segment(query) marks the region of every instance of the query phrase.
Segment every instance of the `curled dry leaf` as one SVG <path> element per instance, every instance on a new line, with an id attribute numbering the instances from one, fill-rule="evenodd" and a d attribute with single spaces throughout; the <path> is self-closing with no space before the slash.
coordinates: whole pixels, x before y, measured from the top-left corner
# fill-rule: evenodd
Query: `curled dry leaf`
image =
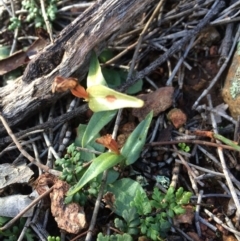
<path id="1" fill-rule="evenodd" d="M 174 126 L 174 127 L 178 129 L 179 128 L 185 124 L 187 120 L 187 116 L 186 115 L 182 110 L 175 108 L 173 109 L 168 113 L 167 118 L 171 121 Z"/>
<path id="2" fill-rule="evenodd" d="M 117 154 L 120 154 L 118 147 L 118 146 L 117 142 L 113 139 L 112 140 L 112 136 L 109 134 L 106 135 L 96 139 L 96 141 L 97 143 L 102 145 L 104 146 L 113 152 Z"/>
<path id="3" fill-rule="evenodd" d="M 114 210 L 115 196 L 112 192 L 107 192 L 107 193 L 103 195 L 103 198 L 102 200 L 105 204 L 106 202 L 106 208 L 108 208 L 112 210 Z"/>
<path id="4" fill-rule="evenodd" d="M 68 90 L 74 89 L 78 84 L 78 80 L 75 78 L 64 78 L 60 76 L 56 76 L 52 85 L 52 93 L 59 92 L 64 92 Z"/>
<path id="5" fill-rule="evenodd" d="M 41 38 L 39 39 L 38 39 L 25 51 L 21 50 L 16 52 L 10 56 L 0 60 L 0 75 L 3 75 L 23 65 L 28 63 L 32 57 L 36 55 L 38 53 L 47 45 L 47 41 Z"/>
<path id="6" fill-rule="evenodd" d="M 59 92 L 64 92 L 68 90 L 70 90 L 74 96 L 81 98 L 88 99 L 88 94 L 84 88 L 80 85 L 79 84 L 77 79 L 72 77 L 66 78 L 60 76 L 56 76 L 52 84 L 52 93 Z"/>
<path id="7" fill-rule="evenodd" d="M 132 114 L 137 117 L 138 117 L 139 121 L 143 120 L 150 111 L 153 110 L 153 116 L 156 116 L 167 109 L 172 106 L 174 89 L 173 87 L 163 87 L 151 93 L 138 96 L 138 98 L 142 99 L 144 102 L 144 106 L 140 109 L 134 109 L 132 110 Z"/>
<path id="8" fill-rule="evenodd" d="M 86 226 L 86 222 L 85 215 L 83 208 L 77 203 L 64 204 L 65 194 L 69 191 L 70 185 L 63 181 L 50 174 L 42 174 L 36 181 L 36 190 L 39 191 L 39 195 L 45 191 L 47 185 L 53 185 L 54 187 L 52 193 L 50 193 L 51 205 L 51 211 L 58 225 L 58 227 L 70 233 L 74 233 L 75 234 L 81 231 Z"/>

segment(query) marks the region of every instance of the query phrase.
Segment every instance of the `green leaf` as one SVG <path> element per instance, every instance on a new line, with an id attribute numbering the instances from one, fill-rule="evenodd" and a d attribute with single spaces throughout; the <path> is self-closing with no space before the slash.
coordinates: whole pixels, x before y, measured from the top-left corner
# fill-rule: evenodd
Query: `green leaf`
<path id="1" fill-rule="evenodd" d="M 166 237 L 167 233 L 170 229 L 171 227 L 171 223 L 167 220 L 161 220 L 160 225 L 160 234 L 161 232 L 160 236 L 163 238 Z"/>
<path id="2" fill-rule="evenodd" d="M 151 225 L 148 230 L 147 235 L 148 237 L 155 241 L 156 240 L 158 240 L 159 232 L 158 224 L 151 224 Z"/>
<path id="3" fill-rule="evenodd" d="M 107 49 L 103 50 L 99 56 L 99 60 L 104 63 L 113 58 L 114 56 L 113 51 L 110 50 L 110 49 Z"/>
<path id="4" fill-rule="evenodd" d="M 165 198 L 166 200 L 170 200 L 174 197 L 174 193 L 175 191 L 174 187 L 170 186 L 168 190 L 167 191 Z"/>
<path id="5" fill-rule="evenodd" d="M 129 87 L 126 91 L 127 94 L 134 94 L 142 90 L 143 80 L 141 79 L 139 79 L 135 84 Z M 124 84 L 126 80 L 128 75 L 128 71 L 127 71 L 124 69 L 120 69 L 119 74 L 122 82 L 120 83 L 123 84 Z M 135 75 L 135 71 L 133 71 L 133 76 Z"/>
<path id="6" fill-rule="evenodd" d="M 31 229 L 27 228 L 24 236 L 25 236 L 27 241 L 33 241 L 36 239 L 33 239 L 37 237 L 36 236 L 32 231 Z"/>
<path id="7" fill-rule="evenodd" d="M 174 216 L 174 213 L 172 209 L 168 209 L 167 211 L 167 215 L 171 218 L 175 217 Z"/>
<path id="8" fill-rule="evenodd" d="M 88 88 L 87 91 L 89 95 L 89 108 L 94 112 L 112 110 L 129 107 L 135 108 L 139 108 L 143 106 L 144 102 L 140 99 L 118 92 L 107 87 L 102 85 L 96 85 Z"/>
<path id="9" fill-rule="evenodd" d="M 3 226 L 4 224 L 5 223 L 11 219 L 8 217 L 0 216 L 0 226 Z"/>
<path id="10" fill-rule="evenodd" d="M 116 218 L 115 220 L 114 218 L 114 223 L 115 227 L 119 229 L 120 231 L 125 232 L 127 231 L 127 227 L 125 222 L 122 220 L 118 218 Z"/>
<path id="11" fill-rule="evenodd" d="M 183 194 L 183 190 L 184 192 L 183 187 L 179 187 L 181 188 L 177 188 L 179 189 L 177 190 L 175 196 L 176 194 L 176 201 L 178 202 L 181 198 Z"/>
<path id="12" fill-rule="evenodd" d="M 96 154 L 90 152 L 84 151 L 80 151 L 81 153 L 81 160 L 85 161 L 83 162 L 88 162 L 94 159 L 95 157 L 96 159 Z M 103 152 L 105 148 L 102 146 L 99 145 L 101 144 L 95 143 L 91 143 L 91 145 L 89 145 L 85 146 L 85 148 L 91 151 L 97 151 L 95 150 L 102 152 Z M 97 146 L 98 144 L 99 148 L 97 149 L 96 145 Z M 100 148 L 101 147 L 101 151 Z"/>
<path id="13" fill-rule="evenodd" d="M 107 83 L 109 87 L 114 89 L 115 88 L 121 85 L 124 82 L 121 79 L 121 77 L 119 73 L 120 72 L 119 68 L 118 70 L 111 68 L 104 68 L 103 67 L 102 72 Z"/>
<path id="14" fill-rule="evenodd" d="M 115 110 L 110 110 L 112 111 L 100 112 L 94 113 L 89 122 L 88 123 L 88 124 L 82 138 L 82 147 L 84 147 L 88 144 L 98 136 L 100 131 L 103 127 L 111 121 L 116 114 L 118 112 Z"/>
<path id="15" fill-rule="evenodd" d="M 137 190 L 133 201 L 130 204 L 130 206 L 132 206 L 136 208 L 139 215 L 146 215 L 150 213 L 152 209 L 151 204 L 145 192 L 144 193 L 139 190 Z"/>
<path id="16" fill-rule="evenodd" d="M 192 195 L 192 193 L 190 192 L 184 192 L 181 198 L 177 203 L 183 205 L 184 205 L 188 204 Z"/>
<path id="17" fill-rule="evenodd" d="M 99 62 L 95 53 L 96 52 L 92 52 L 91 58 L 90 61 L 90 65 L 87 80 L 87 86 L 88 88 L 95 85 L 103 85 L 107 86 L 107 84 L 102 74 L 101 68 Z"/>
<path id="18" fill-rule="evenodd" d="M 64 201 L 65 203 L 66 204 L 71 203 L 73 200 L 73 196 L 70 196 L 66 197 Z"/>
<path id="19" fill-rule="evenodd" d="M 77 136 L 75 140 L 75 146 L 81 146 L 82 144 L 83 137 L 86 130 L 87 129 L 87 125 L 81 124 L 78 127 L 77 132 Z M 87 145 L 83 147 L 87 148 L 85 149 L 96 151 L 103 152 L 105 148 L 104 146 L 97 143 L 93 140 Z M 84 151 L 79 151 L 81 154 L 81 161 L 82 159 L 85 163 L 86 162 L 90 161 L 96 157 L 97 156 L 93 153 Z M 100 136 L 99 134 L 94 137 L 96 138 Z"/>
<path id="20" fill-rule="evenodd" d="M 126 92 L 128 94 L 135 94 L 142 90 L 143 82 L 142 78 L 141 80 L 140 78 L 136 83 L 128 88 Z"/>
<path id="21" fill-rule="evenodd" d="M 114 182 L 118 179 L 119 175 L 120 175 L 119 172 L 116 171 L 112 168 L 108 170 L 108 174 L 106 180 L 106 184 L 110 184 Z M 100 184 L 102 179 L 102 174 L 101 174 L 97 176 L 97 180 Z"/>
<path id="22" fill-rule="evenodd" d="M 122 215 L 126 223 L 125 227 L 124 225 L 125 230 L 120 230 L 122 231 L 132 235 L 137 235 L 139 232 L 138 226 L 140 225 L 140 220 L 139 216 L 135 207 L 133 207 L 126 210 L 124 210 Z"/>
<path id="23" fill-rule="evenodd" d="M 104 236 L 102 233 L 98 233 L 97 240 L 98 241 L 110 241 L 110 236 L 108 235 Z"/>
<path id="24" fill-rule="evenodd" d="M 122 216 L 124 219 L 128 224 L 128 225 L 132 224 L 131 227 L 135 227 L 139 225 L 140 224 L 139 217 L 138 212 L 137 214 L 137 209 L 134 207 L 129 208 L 128 210 L 124 210 L 122 214 Z M 135 222 L 136 221 L 138 222 Z"/>
<path id="25" fill-rule="evenodd" d="M 143 219 L 141 220 L 142 224 L 141 222 L 141 228 L 140 226 L 141 232 L 142 234 L 146 234 L 147 232 L 147 222 Z"/>
<path id="26" fill-rule="evenodd" d="M 133 241 L 133 239 L 129 234 L 125 233 L 123 235 L 117 234 L 116 233 L 117 241 Z"/>
<path id="27" fill-rule="evenodd" d="M 99 175 L 99 174 L 108 169 L 119 163 L 125 159 L 122 155 L 117 155 L 114 153 L 107 152 L 109 153 L 104 153 L 99 156 L 93 160 L 92 164 L 90 166 L 83 175 L 77 184 L 70 189 L 67 194 L 67 196 L 70 196 L 76 193 L 77 192 L 86 184 L 91 180 Z"/>
<path id="28" fill-rule="evenodd" d="M 188 145 L 186 146 L 184 151 L 186 152 L 190 152 L 190 147 Z"/>
<path id="29" fill-rule="evenodd" d="M 10 51 L 10 47 L 8 46 L 0 46 L 0 60 L 1 60 L 9 56 Z"/>
<path id="30" fill-rule="evenodd" d="M 116 199 L 114 204 L 115 208 L 114 212 L 120 216 L 122 216 L 124 210 L 128 210 L 129 208 L 129 203 L 133 201 L 135 196 L 136 196 L 137 191 L 138 191 L 144 195 L 145 192 L 139 183 L 129 178 L 123 178 L 120 180 L 118 180 L 112 184 L 109 184 L 106 189 L 108 190 L 105 190 L 111 192 L 115 195 L 115 199 Z"/>
<path id="31" fill-rule="evenodd" d="M 102 71 L 104 77 L 109 87 L 114 89 L 121 85 L 125 83 L 126 80 L 129 72 L 124 69 L 123 69 L 103 68 Z M 142 90 L 143 81 L 144 80 L 140 79 L 133 85 L 128 88 L 126 92 L 128 94 L 135 94 L 140 91 Z"/>
<path id="32" fill-rule="evenodd" d="M 126 157 L 126 165 L 130 165 L 136 161 L 139 157 L 143 147 L 146 141 L 146 139 L 149 127 L 150 126 L 153 115 L 153 111 L 151 111 L 146 117 L 135 129 L 128 138 L 126 142 L 121 150 L 121 154 Z"/>
<path id="33" fill-rule="evenodd" d="M 128 232 L 127 233 L 131 235 L 137 235 L 139 233 L 139 229 L 135 227 L 133 228 L 129 227 L 128 230 Z"/>
<path id="34" fill-rule="evenodd" d="M 122 235 L 118 234 L 109 236 L 109 235 L 104 236 L 102 233 L 99 233 L 97 237 L 97 241 L 133 241 L 133 239 L 130 235 L 125 233 Z"/>
<path id="35" fill-rule="evenodd" d="M 183 214 L 187 211 L 185 209 L 180 206 L 175 206 L 173 209 L 174 213 L 177 215 Z"/>

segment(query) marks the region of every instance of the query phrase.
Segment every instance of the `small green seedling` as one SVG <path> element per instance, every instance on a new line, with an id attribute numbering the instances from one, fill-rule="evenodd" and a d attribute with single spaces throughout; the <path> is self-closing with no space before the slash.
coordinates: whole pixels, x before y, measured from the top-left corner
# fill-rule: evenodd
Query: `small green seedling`
<path id="1" fill-rule="evenodd" d="M 101 233 L 99 233 L 97 239 L 97 241 L 133 241 L 133 239 L 130 235 L 125 233 L 121 235 L 120 234 L 112 235 L 107 235 L 105 236 Z"/>
<path id="2" fill-rule="evenodd" d="M 21 0 L 22 8 L 27 11 L 26 21 L 29 22 L 34 22 L 36 28 L 43 27 L 45 27 L 45 25 L 41 10 L 40 2 L 35 0 L 23 0 L 22 2 Z M 46 13 L 48 20 L 51 22 L 55 20 L 58 9 L 57 8 L 57 0 L 48 0 L 44 1 L 45 5 Z M 8 27 L 9 30 L 14 30 L 17 28 L 21 27 L 21 22 L 17 17 L 13 17 L 9 19 L 11 23 Z"/>
<path id="3" fill-rule="evenodd" d="M 136 208 L 137 212 L 140 216 L 140 233 L 147 236 L 153 240 L 158 240 L 162 238 L 166 237 L 168 231 L 170 230 L 171 224 L 169 221 L 172 218 L 177 215 L 185 213 L 185 209 L 181 206 L 188 204 L 191 197 L 192 193 L 184 191 L 182 187 L 175 192 L 175 189 L 172 187 L 170 187 L 166 194 L 162 193 L 155 187 L 150 200 L 148 198 L 146 194 L 144 196 L 141 192 L 137 192 L 134 199 L 130 205 Z"/>
<path id="4" fill-rule="evenodd" d="M 189 146 L 185 143 L 178 143 L 178 148 L 179 146 L 180 150 L 186 152 L 190 152 L 190 146 Z"/>
<path id="5" fill-rule="evenodd" d="M 14 30 L 20 27 L 21 25 L 21 24 L 20 20 L 16 17 L 11 17 L 10 20 L 11 23 L 8 27 L 9 30 Z"/>
<path id="6" fill-rule="evenodd" d="M 8 229 L 4 231 L 0 231 L 0 240 L 7 241 L 14 241 L 18 240 L 19 236 L 21 232 L 24 227 L 26 220 L 26 218 L 20 218 L 19 223 L 18 221 L 15 225 Z M 24 240 L 29 241 L 34 241 L 35 235 L 32 231 L 31 229 L 27 228 L 24 234 Z M 5 223 L 11 219 L 9 218 L 0 216 L 0 226 L 1 226 Z"/>
<path id="7" fill-rule="evenodd" d="M 59 236 L 55 237 L 56 236 L 48 236 L 47 240 L 50 241 L 60 241 L 61 240 Z"/>

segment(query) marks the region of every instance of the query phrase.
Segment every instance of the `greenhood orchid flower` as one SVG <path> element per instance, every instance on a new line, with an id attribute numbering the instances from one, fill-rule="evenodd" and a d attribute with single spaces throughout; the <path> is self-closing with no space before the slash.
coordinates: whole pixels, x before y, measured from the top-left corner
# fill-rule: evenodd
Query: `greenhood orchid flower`
<path id="1" fill-rule="evenodd" d="M 89 104 L 89 108 L 94 112 L 110 110 L 118 109 L 128 107 L 139 108 L 143 106 L 144 102 L 139 99 L 116 91 L 105 86 L 100 84 L 92 85 L 85 90 L 85 88 L 79 84 L 77 79 L 72 77 L 66 78 L 60 77 L 62 76 L 57 76 L 54 80 L 52 87 L 52 93 L 58 92 L 62 92 L 70 90 L 73 95 L 79 98 L 84 98 Z"/>

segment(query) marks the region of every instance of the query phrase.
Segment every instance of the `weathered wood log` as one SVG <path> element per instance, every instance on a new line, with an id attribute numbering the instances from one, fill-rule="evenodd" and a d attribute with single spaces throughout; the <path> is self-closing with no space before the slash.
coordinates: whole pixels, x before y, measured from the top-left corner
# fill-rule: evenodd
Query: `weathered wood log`
<path id="1" fill-rule="evenodd" d="M 81 74 L 80 79 L 84 77 L 88 69 L 88 57 L 92 50 L 100 51 L 120 34 L 130 27 L 134 25 L 138 19 L 154 1 L 150 0 L 100 0 L 95 3 L 63 30 L 56 39 L 54 43 L 44 48 L 27 66 L 23 75 L 12 84 L 6 86 L 0 89 L 0 110 L 8 122 L 10 126 L 14 126 L 23 121 L 25 121 L 33 115 L 40 109 L 49 105 L 58 99 L 61 95 L 51 94 L 51 86 L 52 82 L 57 75 L 68 77 L 73 74 L 77 69 Z M 3 128 L 0 122 L 0 133 Z"/>

